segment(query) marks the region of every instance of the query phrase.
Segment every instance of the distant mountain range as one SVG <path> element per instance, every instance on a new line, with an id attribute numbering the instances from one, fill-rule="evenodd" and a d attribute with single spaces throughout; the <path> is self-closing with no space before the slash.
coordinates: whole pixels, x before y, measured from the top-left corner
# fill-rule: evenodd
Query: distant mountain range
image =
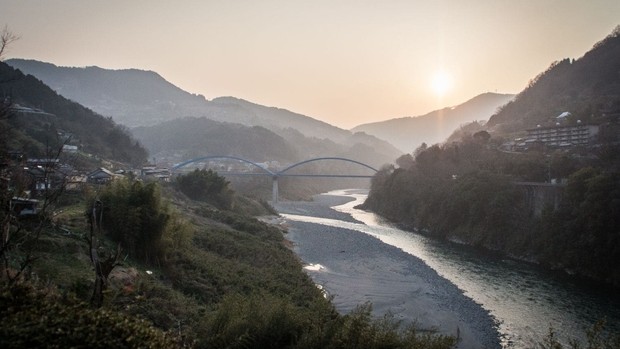
<path id="1" fill-rule="evenodd" d="M 25 73 L 35 76 L 60 94 L 92 109 L 102 115 L 111 117 L 117 122 L 130 127 L 154 125 L 161 122 L 189 116 L 196 117 L 205 117 L 217 121 L 237 123 L 249 126 L 262 126 L 268 129 L 292 128 L 309 137 L 327 138 L 340 142 L 351 136 L 350 132 L 312 118 L 283 109 L 263 106 L 233 97 L 221 97 L 208 101 L 202 96 L 189 93 L 173 85 L 155 72 L 134 69 L 112 70 L 95 67 L 78 68 L 72 67 L 60 67 L 53 64 L 33 60 L 11 59 L 5 62 Z"/>
<path id="2" fill-rule="evenodd" d="M 445 141 L 455 129 L 464 124 L 474 121 L 486 121 L 503 105 L 515 97 L 511 94 L 484 93 L 475 97 L 464 103 L 454 107 L 437 110 L 421 116 L 399 118 L 360 125 L 352 129 L 353 132 L 364 132 L 388 140 L 403 152 L 411 152 L 422 143 L 433 144 Z"/>
<path id="3" fill-rule="evenodd" d="M 159 132 L 157 127 L 150 127 L 161 123 L 188 117 L 195 118 L 204 117 L 214 121 L 239 124 L 249 127 L 259 126 L 284 138 L 297 153 L 297 157 L 303 158 L 314 155 L 333 156 L 337 154 L 358 154 L 371 164 L 377 166 L 390 162 L 401 155 L 401 151 L 387 142 L 370 135 L 353 133 L 313 118 L 282 109 L 263 106 L 233 97 L 222 97 L 209 101 L 202 96 L 186 92 L 168 82 L 155 72 L 132 69 L 126 70 L 111 70 L 95 67 L 77 68 L 56 66 L 52 64 L 32 60 L 12 59 L 6 63 L 24 72 L 40 79 L 59 93 L 90 108 L 103 115 L 112 117 L 116 122 L 132 127 L 144 127 L 136 134 L 147 146 L 154 156 L 162 150 L 148 134 L 148 130 Z M 176 148 L 168 148 L 166 153 L 173 153 Z M 222 142 L 228 141 L 224 136 Z M 231 144 L 228 150 L 234 149 Z"/>
<path id="4" fill-rule="evenodd" d="M 58 67 L 52 64 L 29 60 L 11 59 L 7 63 L 40 79 L 54 88 L 57 92 L 121 123 L 132 126 L 137 137 L 149 149 L 151 156 L 172 161 L 185 159 L 195 153 L 224 155 L 255 156 L 254 161 L 272 154 L 274 160 L 282 161 L 299 160 L 316 156 L 355 156 L 357 160 L 378 166 L 392 161 L 402 153 L 390 144 L 373 136 L 362 134 L 355 134 L 309 117 L 282 109 L 263 106 L 232 97 L 221 97 L 208 102 L 204 97 L 188 93 L 171 84 L 154 72 L 135 70 L 109 70 L 96 67 L 78 68 Z M 232 143 L 240 132 L 253 139 L 256 132 L 264 136 L 266 141 L 242 148 L 240 142 Z M 272 144 L 279 136 L 286 141 L 286 148 L 281 143 L 278 152 Z M 207 142 L 202 138 L 218 139 L 218 147 L 213 141 Z M 202 117 L 218 122 L 203 121 L 195 119 Z M 184 120 L 175 125 L 171 120 Z M 176 131 L 166 134 L 165 129 Z"/>

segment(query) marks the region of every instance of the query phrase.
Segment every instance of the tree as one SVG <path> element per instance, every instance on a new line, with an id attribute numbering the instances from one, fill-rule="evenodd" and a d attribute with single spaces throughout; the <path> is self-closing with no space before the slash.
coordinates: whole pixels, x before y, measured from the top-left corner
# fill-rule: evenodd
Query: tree
<path id="1" fill-rule="evenodd" d="M 94 221 L 101 220 L 101 226 L 112 240 L 120 244 L 123 249 L 137 259 L 150 264 L 160 264 L 164 261 L 165 255 L 163 236 L 167 229 L 170 218 L 170 210 L 161 197 L 160 189 L 157 183 L 144 184 L 141 182 L 125 179 L 113 181 L 98 195 L 101 207 L 97 210 L 97 199 L 87 208 L 87 215 L 92 218 L 92 212 L 98 211 L 97 216 L 91 219 Z M 99 218 L 102 214 L 103 218 Z"/>
<path id="2" fill-rule="evenodd" d="M 66 177 L 61 173 L 55 186 L 51 187 L 49 183 L 56 174 L 56 162 L 61 156 L 63 144 L 47 147 L 44 157 L 51 160 L 44 165 L 36 167 L 41 170 L 38 174 L 44 183 L 42 189 L 33 191 L 36 198 L 31 201 L 37 205 L 31 217 L 21 217 L 19 212 L 15 212 L 11 204 L 13 197 L 23 197 L 35 182 L 20 161 L 11 160 L 8 155 L 9 151 L 8 146 L 3 139 L 0 145 L 0 263 L 0 273 L 11 284 L 18 280 L 27 272 L 33 261 L 37 259 L 33 251 L 43 232 L 51 226 L 51 213 L 55 204 L 64 192 L 66 187 Z M 4 100 L 0 108 L 0 123 L 3 134 L 5 126 L 8 133 L 12 130 L 4 121 L 9 117 L 10 103 Z"/>
<path id="3" fill-rule="evenodd" d="M 224 177 L 220 176 L 215 172 L 211 170 L 199 170 L 197 169 L 192 172 L 178 177 L 176 182 L 178 189 L 192 199 L 202 201 L 208 202 L 222 209 L 228 209 L 232 208 L 233 198 L 233 192 L 229 187 L 229 183 Z"/>
<path id="4" fill-rule="evenodd" d="M 491 137 L 491 136 L 486 130 L 482 130 L 473 134 L 473 139 L 482 144 L 484 144 L 488 143 L 488 142 Z"/>
<path id="5" fill-rule="evenodd" d="M 415 164 L 413 156 L 410 154 L 405 154 L 401 156 L 396 160 L 396 164 L 401 168 L 406 170 L 412 168 Z"/>
<path id="6" fill-rule="evenodd" d="M 104 291 L 106 290 L 108 278 L 113 269 L 118 265 L 121 250 L 119 242 L 117 247 L 116 254 L 105 255 L 105 250 L 100 247 L 99 239 L 101 235 L 103 212 L 103 206 L 100 200 L 96 200 L 91 207 L 91 214 L 87 214 L 90 227 L 90 234 L 88 239 L 91 262 L 95 270 L 95 282 L 93 288 L 93 293 L 91 299 L 91 306 L 100 307 L 103 305 Z M 100 255 L 100 252 L 104 253 L 103 259 Z"/>
<path id="7" fill-rule="evenodd" d="M 428 147 L 426 143 L 424 141 L 419 147 L 414 150 L 413 155 L 414 158 L 417 158 L 417 156 L 428 149 Z"/>
<path id="8" fill-rule="evenodd" d="M 10 44 L 18 40 L 20 37 L 12 32 L 6 25 L 0 33 L 0 61 L 2 61 L 4 56 Z"/>

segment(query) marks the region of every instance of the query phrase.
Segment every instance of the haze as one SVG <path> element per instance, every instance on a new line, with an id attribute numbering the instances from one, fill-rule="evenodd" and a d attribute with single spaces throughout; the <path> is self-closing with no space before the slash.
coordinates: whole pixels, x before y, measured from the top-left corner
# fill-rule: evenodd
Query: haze
<path id="1" fill-rule="evenodd" d="M 573 1 L 510 1 L 488 0 L 466 1 L 392 1 L 332 0 L 294 1 L 154 1 L 0 0 L 0 25 L 6 25 L 22 38 L 11 46 L 6 58 L 36 59 L 62 66 L 97 66 L 113 69 L 135 68 L 155 71 L 172 83 L 191 93 L 201 94 L 210 99 L 220 96 L 234 96 L 264 105 L 281 107 L 346 128 L 369 122 L 405 116 L 420 115 L 435 109 L 460 103 L 482 92 L 518 93 L 535 76 L 546 69 L 553 61 L 565 58 L 578 58 L 620 24 L 620 0 Z"/>

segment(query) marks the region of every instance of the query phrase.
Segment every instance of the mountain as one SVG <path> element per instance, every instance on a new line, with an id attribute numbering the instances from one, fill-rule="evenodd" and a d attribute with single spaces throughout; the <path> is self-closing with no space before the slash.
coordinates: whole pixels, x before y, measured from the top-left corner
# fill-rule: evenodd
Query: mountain
<path id="1" fill-rule="evenodd" d="M 529 85 L 510 102 L 504 106 L 494 115 L 490 119 L 487 125 L 490 131 L 502 133 L 521 131 L 551 122 L 556 123 L 555 118 L 564 112 L 569 112 L 572 119 L 581 121 L 585 123 L 601 123 L 610 116 L 620 116 L 620 25 L 608 37 L 596 44 L 582 57 L 576 60 L 565 59 L 555 62 L 545 71 L 532 80 Z"/>
<path id="2" fill-rule="evenodd" d="M 422 143 L 432 144 L 442 142 L 457 128 L 466 123 L 477 120 L 487 120 L 498 108 L 512 99 L 515 95 L 507 94 L 485 93 L 475 97 L 464 103 L 454 107 L 437 110 L 421 116 L 397 118 L 385 121 L 363 124 L 351 129 L 355 132 L 365 132 L 388 141 L 404 152 L 411 152 Z"/>
<path id="3" fill-rule="evenodd" d="M 377 148 L 361 143 L 373 138 L 363 134 L 356 134 L 350 137 L 351 145 L 345 145 L 326 139 L 307 137 L 295 129 L 289 128 L 283 131 L 281 136 L 261 126 L 248 126 L 211 120 L 207 118 L 186 117 L 154 125 L 134 128 L 133 133 L 148 149 L 157 164 L 176 164 L 189 159 L 207 156 L 230 156 L 243 158 L 258 163 L 266 163 L 272 169 L 282 169 L 300 161 L 321 157 L 342 157 L 356 160 L 377 168 L 395 159 L 382 154 L 382 142 L 375 140 Z M 280 181 L 280 194 L 287 199 L 306 199 L 315 194 L 341 188 L 362 187 L 368 186 L 368 179 L 304 178 L 297 177 Z M 299 173 L 369 175 L 369 169 L 347 162 L 326 160 L 307 164 L 298 169 Z M 271 178 L 257 177 L 229 177 L 236 190 L 256 197 L 271 198 Z"/>
<path id="4" fill-rule="evenodd" d="M 134 69 L 118 70 L 110 70 L 94 67 L 77 68 L 73 67 L 61 67 L 48 63 L 33 60 L 11 59 L 5 62 L 25 73 L 35 76 L 60 94 L 68 98 L 88 107 L 102 115 L 112 117 L 116 122 L 130 127 L 142 125 L 150 125 L 178 117 L 187 116 L 200 109 L 206 102 L 204 97 L 190 94 L 173 85 L 154 72 Z"/>
<path id="5" fill-rule="evenodd" d="M 238 124 L 225 123 L 204 118 L 188 117 L 165 122 L 152 126 L 144 126 L 133 129 L 133 133 L 147 148 L 153 156 L 160 160 L 175 163 L 197 157 L 213 155 L 235 156 L 258 162 L 262 162 L 274 160 L 285 163 L 299 161 L 299 155 L 287 140 L 260 126 L 251 127 Z"/>
<path id="6" fill-rule="evenodd" d="M 32 60 L 13 59 L 7 60 L 7 64 L 39 78 L 59 93 L 119 122 L 129 127 L 153 125 L 160 122 L 187 116 L 207 117 L 213 120 L 243 124 L 249 126 L 262 126 L 269 129 L 278 128 L 293 128 L 310 137 L 328 138 L 340 142 L 351 136 L 350 132 L 310 117 L 279 108 L 263 106 L 233 97 L 221 97 L 208 101 L 203 96 L 191 94 L 173 85 L 155 72 L 134 69 L 112 70 L 95 67 L 78 68 L 74 67 L 60 67 L 53 64 Z"/>
<path id="7" fill-rule="evenodd" d="M 311 153 L 316 154 L 322 143 L 335 143 L 339 153 L 360 153 L 373 164 L 381 164 L 392 161 L 403 153 L 390 144 L 373 136 L 353 133 L 307 116 L 279 108 L 263 106 L 233 97 L 221 97 L 208 101 L 202 96 L 186 92 L 170 83 L 155 72 L 132 69 L 126 70 L 111 70 L 94 67 L 79 68 L 71 67 L 61 67 L 48 63 L 31 60 L 11 59 L 7 63 L 23 71 L 36 76 L 66 97 L 79 102 L 104 115 L 112 117 L 115 121 L 131 127 L 146 126 L 153 126 L 159 123 L 186 117 L 204 117 L 216 121 L 263 127 L 293 142 L 293 146 L 299 150 L 300 157 Z M 372 148 L 370 152 L 349 149 Z M 335 153 L 320 153 L 324 156 L 333 156 Z M 333 147 L 327 147 L 325 151 L 335 151 Z M 310 148 L 300 146 L 302 145 L 315 144 Z M 291 130 L 298 132 L 303 136 L 295 135 Z"/>
<path id="8" fill-rule="evenodd" d="M 208 112 L 205 116 L 217 120 L 233 122 L 254 126 L 255 125 L 262 126 L 270 129 L 293 128 L 310 137 L 327 138 L 341 143 L 351 136 L 351 132 L 301 114 L 296 113 L 280 108 L 264 106 L 233 97 L 220 97 L 212 100 Z"/>
<path id="9" fill-rule="evenodd" d="M 1 119 L 4 144 L 9 151 L 20 151 L 29 156 L 48 157 L 50 148 L 57 149 L 65 142 L 76 146 L 83 152 L 99 157 L 139 165 L 146 160 L 147 152 L 137 141 L 133 139 L 124 127 L 75 102 L 68 100 L 31 75 L 26 75 L 0 61 L 0 98 L 3 106 L 10 105 L 6 117 Z"/>
<path id="10" fill-rule="evenodd" d="M 212 155 L 235 156 L 257 162 L 276 161 L 283 165 L 319 157 L 345 157 L 366 163 L 377 168 L 393 160 L 391 152 L 392 146 L 371 136 L 359 133 L 351 136 L 347 144 L 341 144 L 330 140 L 307 137 L 294 129 L 290 128 L 282 131 L 282 136 L 260 126 L 248 126 L 211 120 L 207 118 L 186 117 L 150 126 L 137 127 L 132 130 L 133 134 L 149 151 L 152 157 L 156 158 L 158 162 L 177 163 L 193 158 Z M 345 169 L 332 166 L 331 170 L 338 172 Z M 373 142 L 377 145 L 373 147 L 365 144 Z"/>

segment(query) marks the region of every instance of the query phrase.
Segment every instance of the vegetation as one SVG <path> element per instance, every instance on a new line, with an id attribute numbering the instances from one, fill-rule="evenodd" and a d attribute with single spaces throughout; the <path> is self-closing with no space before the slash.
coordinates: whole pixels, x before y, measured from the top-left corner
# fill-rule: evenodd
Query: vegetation
<path id="1" fill-rule="evenodd" d="M 58 149 L 67 139 L 57 135 L 72 132 L 94 156 L 139 162 L 144 159 L 143 149 L 136 143 L 122 143 L 129 139 L 121 128 L 79 106 L 61 98 L 32 78 L 1 65 L 5 86 L 14 92 L 11 100 L 4 100 L 1 111 L 2 131 L 7 133 L 0 144 L 1 170 L 2 272 L 0 276 L 0 345 L 7 348 L 34 347 L 148 347 L 157 348 L 192 347 L 351 348 L 363 346 L 369 348 L 451 348 L 457 339 L 427 333 L 419 334 L 412 328 L 404 330 L 392 319 L 376 320 L 370 317 L 370 307 L 364 307 L 349 315 L 340 315 L 301 269 L 299 261 L 284 242 L 282 231 L 248 216 L 242 211 L 269 212 L 269 206 L 246 199 L 236 199 L 224 179 L 209 171 L 197 171 L 181 178 L 180 182 L 164 189 L 158 183 L 144 183 L 131 178 L 114 181 L 105 186 L 87 187 L 72 193 L 61 191 L 52 197 L 45 192 L 46 203 L 41 211 L 30 217 L 22 217 L 10 209 L 9 199 L 22 193 L 13 179 L 21 168 L 10 165 L 9 150 L 20 150 L 32 156 L 46 156 L 48 149 Z M 46 104 L 46 111 L 33 110 L 39 117 L 27 126 L 11 113 L 17 102 L 29 106 Z M 183 191 L 198 200 L 188 200 Z M 47 197 L 54 200 L 54 205 L 48 205 Z"/>
<path id="2" fill-rule="evenodd" d="M 86 217 L 99 220 L 111 240 L 116 242 L 135 259 L 150 264 L 161 264 L 165 257 L 164 242 L 164 235 L 169 233 L 177 227 L 168 227 L 171 220 L 171 213 L 167 206 L 162 200 L 158 185 L 154 183 L 143 184 L 142 182 L 126 179 L 113 182 L 102 191 L 89 204 Z M 95 218 L 90 217 L 94 209 L 93 204 L 102 206 Z"/>
<path id="3" fill-rule="evenodd" d="M 231 209 L 233 202 L 233 192 L 229 187 L 229 183 L 225 178 L 220 176 L 215 172 L 211 170 L 199 170 L 198 169 L 188 174 L 179 176 L 176 180 L 176 184 L 179 190 L 194 200 L 204 201 L 212 204 L 221 209 Z"/>
<path id="4" fill-rule="evenodd" d="M 189 159 L 202 156 L 213 155 L 231 155 L 243 157 L 258 162 L 276 160 L 284 162 L 294 161 L 298 159 L 298 155 L 291 145 L 282 138 L 271 131 L 259 126 L 252 127 L 229 123 L 215 121 L 205 118 L 186 117 L 148 127 L 139 127 L 134 129 L 134 133 L 144 144 L 152 154 L 182 153 L 185 159 Z"/>
<path id="5" fill-rule="evenodd" d="M 0 105 L 0 128 L 11 137 L 1 137 L 0 150 L 2 169 L 0 220 L 2 230 L 0 290 L 0 345 L 4 348 L 37 347 L 72 347 L 321 348 L 453 348 L 458 339 L 419 331 L 413 326 L 403 326 L 389 315 L 382 319 L 372 319 L 370 305 L 363 305 L 351 313 L 341 316 L 302 270 L 298 259 L 285 244 L 282 231 L 245 214 L 240 206 L 262 211 L 263 204 L 253 205 L 249 199 L 235 199 L 224 179 L 209 171 L 194 171 L 170 187 L 128 179 L 70 194 L 45 194 L 44 209 L 32 217 L 20 217 L 10 209 L 9 200 L 20 192 L 7 161 L 8 150 L 18 149 L 38 155 L 63 143 L 52 141 L 61 130 L 76 134 L 86 148 L 103 157 L 135 162 L 144 161 L 145 151 L 118 126 L 44 89 L 31 77 L 26 77 L 0 63 L 0 72 L 15 93 L 12 100 L 32 106 L 44 104 L 53 115 L 43 115 L 27 127 L 7 117 L 11 108 L 7 103 Z M 462 135 L 463 143 L 421 148 L 399 159 L 400 168 L 384 167 L 373 179 L 371 194 L 365 205 L 393 219 L 439 237 L 459 240 L 529 258 L 618 285 L 620 252 L 620 182 L 618 145 L 611 141 L 592 154 L 506 154 L 493 149 L 494 138 L 483 130 L 472 136 Z M 538 181 L 568 177 L 561 205 L 545 205 L 539 214 L 532 210 L 527 194 L 514 185 L 514 181 Z M 618 339 L 602 337 L 597 326 L 589 334 L 588 348 L 618 347 Z M 562 348 L 551 330 L 544 347 Z M 604 106 L 615 105 L 605 99 Z"/>
<path id="6" fill-rule="evenodd" d="M 620 268 L 616 262 L 620 257 L 620 142 L 619 136 L 620 90 L 616 73 L 620 68 L 620 27 L 577 61 L 564 60 L 555 64 L 536 78 L 512 101 L 503 107 L 485 125 L 474 123 L 462 127 L 454 133 L 450 143 L 428 147 L 424 144 L 413 153 L 397 159 L 398 168 L 386 167 L 373 179 L 371 191 L 365 206 L 393 220 L 436 237 L 455 240 L 539 262 L 552 268 L 562 269 L 620 287 Z M 525 130 L 547 122 L 564 111 L 571 111 L 566 123 L 596 123 L 601 128 L 595 146 L 553 150 L 542 147 L 521 153 L 500 151 L 500 145 L 509 137 L 524 134 Z M 519 185 L 520 182 L 552 183 L 552 181 L 565 183 L 554 187 Z"/>
<path id="7" fill-rule="evenodd" d="M 4 57 L 4 55 L 8 49 L 9 46 L 14 42 L 19 39 L 18 35 L 14 33 L 5 25 L 5 26 L 0 33 L 0 61 L 2 61 Z"/>
<path id="8" fill-rule="evenodd" d="M 586 335 L 587 341 L 585 346 L 580 342 L 576 340 L 570 340 L 568 344 L 564 344 L 558 339 L 554 329 L 550 328 L 548 334 L 540 345 L 541 349 L 561 349 L 565 348 L 578 349 L 584 348 L 585 349 L 611 349 L 620 348 L 620 335 L 616 334 L 612 335 L 604 333 L 605 327 L 605 321 L 600 321 L 590 329 L 586 331 Z"/>
<path id="9" fill-rule="evenodd" d="M 416 151 L 415 158 L 411 155 L 398 158 L 399 168 L 385 167 L 373 178 L 371 191 L 364 207 L 377 212 L 394 221 L 436 237 L 459 241 L 531 260 L 535 260 L 551 267 L 564 269 L 620 287 L 620 269 L 616 262 L 620 257 L 620 173 L 616 169 L 619 163 L 609 162 L 603 163 L 595 157 L 559 152 L 546 156 L 541 153 L 506 153 L 496 150 L 489 138 L 479 135 L 470 137 L 463 142 L 440 146 L 424 147 Z M 524 182 L 548 182 L 550 178 L 566 178 L 566 186 L 533 188 L 515 183 Z"/>
<path id="10" fill-rule="evenodd" d="M 65 347 L 77 346 L 134 348 L 146 347 L 244 348 L 248 347 L 289 348 L 450 348 L 456 344 L 456 338 L 418 332 L 412 327 L 403 328 L 391 317 L 379 320 L 371 318 L 369 306 L 363 306 L 351 314 L 340 315 L 301 269 L 299 261 L 284 244 L 282 231 L 247 215 L 217 208 L 207 202 L 190 200 L 172 187 L 163 188 L 157 183 L 143 183 L 127 179 L 115 181 L 95 191 L 72 194 L 62 201 L 62 211 L 49 220 L 32 246 L 35 256 L 20 279 L 2 279 L 0 345 L 9 348 L 32 346 Z M 87 302 L 97 284 L 98 270 L 94 275 L 88 256 L 92 246 L 99 250 L 99 261 L 107 261 L 106 252 L 113 251 L 116 244 L 120 244 L 123 258 L 114 257 L 102 289 L 102 302 Z M 196 171 L 197 179 L 226 183 L 206 171 Z M 92 228 L 100 230 L 99 241 L 92 238 Z M 243 206 L 249 206 L 248 201 L 235 199 Z M 84 216 L 84 207 L 93 215 Z"/>
<path id="11" fill-rule="evenodd" d="M 92 156 L 129 163 L 140 164 L 145 162 L 147 154 L 145 149 L 135 140 L 130 137 L 128 132 L 123 126 L 116 124 L 109 118 L 105 118 L 78 104 L 62 97 L 31 75 L 25 75 L 0 61 L 0 99 L 2 103 L 10 103 L 12 107 L 7 117 L 0 120 L 8 141 L 7 149 L 14 151 L 20 151 L 32 157 L 44 157 L 48 148 L 56 149 L 64 144 L 77 145 L 81 151 Z M 27 109 L 15 109 L 18 105 Z"/>
<path id="12" fill-rule="evenodd" d="M 160 158 L 175 162 L 211 155 L 240 157 L 255 162 L 271 162 L 271 169 L 280 168 L 304 160 L 329 155 L 349 158 L 374 165 L 381 164 L 390 157 L 380 154 L 398 154 L 370 136 L 357 134 L 350 137 L 351 145 L 343 145 L 327 139 L 310 138 L 293 129 L 287 129 L 276 133 L 259 126 L 252 127 L 200 118 L 187 117 L 148 127 L 133 128 L 134 133 L 153 154 Z M 323 178 L 300 178 L 279 180 L 281 196 L 291 199 L 308 199 L 313 195 L 335 189 L 367 184 L 367 180 Z M 232 188 L 241 193 L 266 200 L 271 198 L 271 177 L 229 176 Z M 304 165 L 299 173 L 343 174 L 368 175 L 369 171 L 357 165 L 335 161 L 326 161 Z M 265 172 L 257 168 L 237 161 L 233 161 L 228 163 L 233 168 L 232 172 Z M 363 143 L 376 141 L 377 149 Z M 223 166 L 220 161 L 221 168 L 217 169 L 228 173 L 228 166 Z"/>
<path id="13" fill-rule="evenodd" d="M 178 346 L 174 338 L 151 326 L 148 322 L 108 309 L 94 309 L 74 298 L 63 296 L 51 289 L 36 288 L 28 283 L 21 283 L 10 287 L 3 283 L 0 289 L 0 316 L 2 320 L 0 327 L 0 347 L 5 348 L 115 348 L 174 348 Z"/>
<path id="14" fill-rule="evenodd" d="M 490 118 L 488 125 L 499 132 L 513 132 L 535 127 L 539 124 L 544 124 L 549 117 L 568 111 L 585 123 L 600 121 L 601 117 L 620 113 L 620 80 L 617 76 L 620 66 L 620 25 L 606 38 L 597 44 L 579 60 L 564 59 L 554 63 L 545 71 L 531 81 L 527 88 L 518 94 L 515 99 L 501 108 L 499 112 Z"/>

